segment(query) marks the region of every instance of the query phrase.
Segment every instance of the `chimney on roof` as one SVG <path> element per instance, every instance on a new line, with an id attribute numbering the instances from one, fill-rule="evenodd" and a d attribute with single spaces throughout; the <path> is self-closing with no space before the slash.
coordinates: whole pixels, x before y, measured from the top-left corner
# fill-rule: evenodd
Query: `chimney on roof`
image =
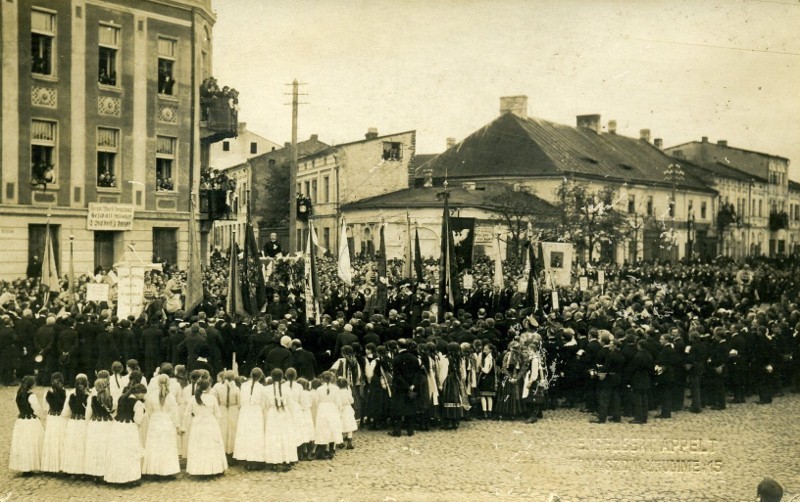
<path id="1" fill-rule="evenodd" d="M 284 148 L 288 148 L 291 147 L 291 142 L 287 142 L 289 141 L 285 142 L 284 143 Z"/>
<path id="2" fill-rule="evenodd" d="M 477 186 L 475 182 L 463 182 L 462 184 L 462 188 L 469 191 L 473 191 L 476 190 L 476 186 Z"/>
<path id="3" fill-rule="evenodd" d="M 456 139 L 452 137 L 448 137 L 447 139 L 446 137 L 446 149 L 449 149 L 455 146 L 456 142 Z"/>
<path id="4" fill-rule="evenodd" d="M 311 134 L 310 137 L 310 141 L 318 141 L 318 134 Z"/>
<path id="5" fill-rule="evenodd" d="M 617 121 L 615 120 L 609 120 L 608 125 L 608 132 L 612 134 L 616 134 L 617 130 Z"/>
<path id="6" fill-rule="evenodd" d="M 526 119 L 528 118 L 528 111 L 527 96 L 523 95 L 516 96 L 506 96 L 500 98 L 500 112 L 501 114 L 509 112 L 521 118 Z"/>
<path id="7" fill-rule="evenodd" d="M 244 132 L 246 131 L 246 122 L 238 122 L 237 127 L 237 133 L 240 135 Z"/>
<path id="8" fill-rule="evenodd" d="M 717 144 L 720 146 L 725 147 L 729 146 L 727 140 L 718 140 Z"/>
<path id="9" fill-rule="evenodd" d="M 701 140 L 703 144 L 704 143 L 708 143 L 708 137 L 706 136 L 702 136 Z"/>
<path id="10" fill-rule="evenodd" d="M 576 118 L 577 128 L 587 128 L 592 130 L 599 135 L 600 131 L 600 124 L 601 114 L 591 114 L 587 115 L 578 115 Z"/>
<path id="11" fill-rule="evenodd" d="M 662 138 L 655 138 L 654 141 L 655 148 L 656 147 L 660 149 L 663 149 L 663 142 Z"/>
<path id="12" fill-rule="evenodd" d="M 649 143 L 651 138 L 651 133 L 650 129 L 640 129 L 640 140 Z"/>
<path id="13" fill-rule="evenodd" d="M 369 140 L 374 139 L 378 137 L 378 129 L 373 127 L 370 127 L 365 135 L 365 138 Z"/>
<path id="14" fill-rule="evenodd" d="M 432 187 L 433 185 L 433 173 L 432 169 L 424 169 L 423 174 L 424 178 L 423 187 Z"/>

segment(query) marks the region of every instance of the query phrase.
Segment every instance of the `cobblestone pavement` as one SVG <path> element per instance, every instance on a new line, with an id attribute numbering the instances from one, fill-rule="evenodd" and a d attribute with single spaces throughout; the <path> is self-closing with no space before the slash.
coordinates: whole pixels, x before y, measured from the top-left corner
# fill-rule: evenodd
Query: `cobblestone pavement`
<path id="1" fill-rule="evenodd" d="M 573 410 L 550 411 L 538 423 L 529 425 L 519 422 L 475 421 L 464 423 L 458 431 L 421 432 L 412 437 L 392 438 L 384 432 L 358 431 L 355 437 L 356 450 L 339 452 L 333 461 L 303 462 L 289 473 L 249 472 L 235 465 L 222 476 L 204 480 L 182 474 L 173 481 L 145 480 L 140 487 L 121 488 L 50 475 L 21 476 L 7 469 L 11 430 L 15 415 L 12 388 L 0 390 L 0 498 L 12 491 L 10 500 L 108 501 L 225 500 L 234 496 L 240 500 L 400 501 L 413 500 L 546 500 L 550 494 L 558 494 L 562 500 L 681 501 L 712 500 L 737 501 L 754 500 L 756 484 L 766 475 L 776 478 L 792 493 L 800 489 L 800 395 L 786 395 L 767 407 L 752 403 L 731 406 L 726 411 L 680 412 L 671 420 L 652 420 L 647 425 L 589 423 L 589 415 Z"/>

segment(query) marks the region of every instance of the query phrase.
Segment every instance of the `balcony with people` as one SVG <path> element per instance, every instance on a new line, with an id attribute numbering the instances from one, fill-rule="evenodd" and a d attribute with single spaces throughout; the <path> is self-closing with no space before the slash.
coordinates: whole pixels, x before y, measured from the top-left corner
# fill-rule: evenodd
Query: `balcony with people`
<path id="1" fill-rule="evenodd" d="M 201 172 L 199 205 L 201 218 L 209 220 L 218 220 L 235 219 L 238 207 L 237 201 L 236 180 L 228 177 L 225 173 L 218 170 L 202 169 Z"/>
<path id="2" fill-rule="evenodd" d="M 237 136 L 238 130 L 238 90 L 227 86 L 220 87 L 215 77 L 207 77 L 200 86 L 200 120 L 201 136 L 204 142 L 212 143 Z"/>

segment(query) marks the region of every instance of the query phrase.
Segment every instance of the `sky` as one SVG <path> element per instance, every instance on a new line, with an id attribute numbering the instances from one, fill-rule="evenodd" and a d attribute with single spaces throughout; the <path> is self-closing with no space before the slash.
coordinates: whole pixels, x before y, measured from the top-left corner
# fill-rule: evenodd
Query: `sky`
<path id="1" fill-rule="evenodd" d="M 240 120 L 252 131 L 280 144 L 291 139 L 291 81 L 302 83 L 297 137 L 302 140 L 316 133 L 321 141 L 333 144 L 360 140 L 371 126 L 381 134 L 417 130 L 417 153 L 443 152 L 448 136 L 460 140 L 498 117 L 500 96 L 528 95 L 529 115 L 574 126 L 576 115 L 599 113 L 604 129 L 609 120 L 617 120 L 618 134 L 636 137 L 646 127 L 668 147 L 709 136 L 710 141 L 727 140 L 728 145 L 790 158 L 790 178 L 800 181 L 800 0 L 393 0 L 295 0 L 213 0 L 217 18 L 213 36 L 213 73 L 220 83 L 240 90 Z"/>

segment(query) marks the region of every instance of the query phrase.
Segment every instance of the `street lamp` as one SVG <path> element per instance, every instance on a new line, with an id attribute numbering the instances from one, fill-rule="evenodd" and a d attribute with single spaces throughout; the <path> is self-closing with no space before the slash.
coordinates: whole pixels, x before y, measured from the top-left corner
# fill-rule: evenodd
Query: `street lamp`
<path id="1" fill-rule="evenodd" d="M 664 172 L 665 178 L 672 183 L 672 195 L 670 209 L 672 224 L 672 236 L 675 240 L 676 231 L 675 233 L 676 221 L 676 191 L 678 183 L 684 180 L 685 176 L 685 172 L 681 165 L 677 163 L 670 163 Z"/>

